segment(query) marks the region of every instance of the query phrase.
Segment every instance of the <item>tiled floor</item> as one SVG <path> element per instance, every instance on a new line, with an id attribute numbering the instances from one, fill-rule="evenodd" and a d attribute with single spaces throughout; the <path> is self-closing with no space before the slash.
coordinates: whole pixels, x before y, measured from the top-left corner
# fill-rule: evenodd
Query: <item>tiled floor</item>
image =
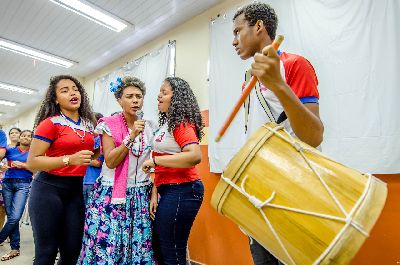
<path id="1" fill-rule="evenodd" d="M 23 224 L 20 226 L 21 240 L 21 245 L 20 252 L 21 250 L 21 255 L 10 260 L 6 261 L 0 261 L 0 265 L 30 265 L 33 263 L 34 253 L 34 245 L 32 231 L 32 226 Z M 0 246 L 0 257 L 10 251 L 9 243 L 4 242 L 2 246 Z M 196 265 L 200 265 L 202 264 L 192 261 L 187 264 Z"/>
<path id="2" fill-rule="evenodd" d="M 21 255 L 17 257 L 7 261 L 0 261 L 0 265 L 30 265 L 33 263 L 34 251 L 34 246 L 33 239 L 32 230 L 31 226 L 30 226 L 23 224 L 20 226 L 21 240 L 21 245 L 20 252 L 21 250 Z M 2 246 L 0 246 L 0 257 L 10 251 L 10 247 L 9 243 L 4 242 Z"/>

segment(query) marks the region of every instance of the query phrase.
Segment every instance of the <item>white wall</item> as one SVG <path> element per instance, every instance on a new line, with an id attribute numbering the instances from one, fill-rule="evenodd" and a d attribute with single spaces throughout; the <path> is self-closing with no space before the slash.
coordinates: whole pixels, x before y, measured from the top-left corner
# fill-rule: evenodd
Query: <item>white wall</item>
<path id="1" fill-rule="evenodd" d="M 27 111 L 22 114 L 16 118 L 2 125 L 4 130 L 8 130 L 10 128 L 15 126 L 20 128 L 22 130 L 29 129 L 27 130 L 32 130 L 33 128 L 34 120 L 36 116 L 36 114 L 39 108 L 39 105 Z"/>

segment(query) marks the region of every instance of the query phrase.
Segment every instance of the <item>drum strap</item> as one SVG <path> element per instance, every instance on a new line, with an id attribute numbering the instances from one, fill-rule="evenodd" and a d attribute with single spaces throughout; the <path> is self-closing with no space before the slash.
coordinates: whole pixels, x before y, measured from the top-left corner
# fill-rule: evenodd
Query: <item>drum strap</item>
<path id="1" fill-rule="evenodd" d="M 259 82 L 257 82 L 255 88 L 256 93 L 258 100 L 263 108 L 265 113 L 270 121 L 275 123 L 280 124 L 286 120 L 287 118 L 285 111 L 281 113 L 277 120 L 275 118 L 271 110 L 271 108 L 261 91 L 261 87 Z M 245 112 L 245 131 L 247 132 L 248 121 L 249 117 L 250 107 L 250 95 L 246 100 L 244 104 Z M 250 69 L 246 71 L 245 76 L 245 84 L 247 85 L 251 78 L 251 69 Z"/>
<path id="2" fill-rule="evenodd" d="M 245 115 L 245 133 L 247 133 L 248 118 L 249 114 L 250 106 L 250 94 L 246 99 L 244 103 Z M 246 71 L 245 76 L 245 84 L 248 85 L 246 84 L 250 81 L 251 75 L 251 71 L 250 69 Z M 244 87 L 243 88 L 244 90 Z"/>
<path id="3" fill-rule="evenodd" d="M 257 97 L 264 110 L 264 111 L 268 117 L 271 122 L 276 122 L 275 118 L 272 113 L 271 110 L 270 106 L 267 101 L 263 95 L 261 91 L 261 87 L 259 83 L 259 81 L 256 85 L 255 89 Z"/>

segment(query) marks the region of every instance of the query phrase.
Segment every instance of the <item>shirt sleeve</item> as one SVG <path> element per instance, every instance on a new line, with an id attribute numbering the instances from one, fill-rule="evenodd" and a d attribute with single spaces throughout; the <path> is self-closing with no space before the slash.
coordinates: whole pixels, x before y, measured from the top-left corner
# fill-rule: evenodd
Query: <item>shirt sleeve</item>
<path id="1" fill-rule="evenodd" d="M 1 148 L 5 149 L 7 146 L 7 140 L 6 133 L 2 130 L 0 128 L 0 148 Z"/>
<path id="2" fill-rule="evenodd" d="M 295 56 L 291 55 L 284 61 L 285 71 L 285 75 L 287 84 L 291 87 L 293 91 L 303 104 L 308 103 L 318 103 L 319 99 L 318 84 L 318 80 L 314 68 L 308 60 L 301 56 Z"/>
<path id="3" fill-rule="evenodd" d="M 99 135 L 103 135 L 101 134 L 105 133 L 112 137 L 111 131 L 105 121 L 101 121 L 101 122 L 99 121 L 98 125 L 96 127 L 94 132 L 98 134 Z"/>
<path id="4" fill-rule="evenodd" d="M 174 137 L 176 142 L 177 142 L 181 149 L 190 144 L 198 144 L 198 138 L 196 132 L 195 126 L 193 124 L 183 123 L 182 123 L 174 129 L 173 134 Z"/>
<path id="5" fill-rule="evenodd" d="M 56 127 L 51 120 L 51 118 L 48 118 L 44 120 L 36 127 L 34 138 L 39 139 L 43 141 L 51 143 L 55 140 L 56 134 L 57 132 Z"/>

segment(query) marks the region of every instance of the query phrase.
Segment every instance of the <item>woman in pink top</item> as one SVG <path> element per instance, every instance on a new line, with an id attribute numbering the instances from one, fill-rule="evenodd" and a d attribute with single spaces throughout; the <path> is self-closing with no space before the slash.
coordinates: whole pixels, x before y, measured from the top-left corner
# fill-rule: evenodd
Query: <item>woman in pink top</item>
<path id="1" fill-rule="evenodd" d="M 102 166 L 101 172 L 89 196 L 89 201 L 87 205 L 82 248 L 77 264 L 132 265 L 136 264 L 149 265 L 155 265 L 152 246 L 152 223 L 151 216 L 157 208 L 157 192 L 153 186 L 150 174 L 144 173 L 141 166 L 143 162 L 150 158 L 152 141 L 157 127 L 156 123 L 143 119 L 141 110 L 146 92 L 145 84 L 137 77 L 125 76 L 112 83 L 110 89 L 123 111 L 110 117 L 105 117 L 100 119 L 95 131 L 101 136 L 105 162 Z"/>

